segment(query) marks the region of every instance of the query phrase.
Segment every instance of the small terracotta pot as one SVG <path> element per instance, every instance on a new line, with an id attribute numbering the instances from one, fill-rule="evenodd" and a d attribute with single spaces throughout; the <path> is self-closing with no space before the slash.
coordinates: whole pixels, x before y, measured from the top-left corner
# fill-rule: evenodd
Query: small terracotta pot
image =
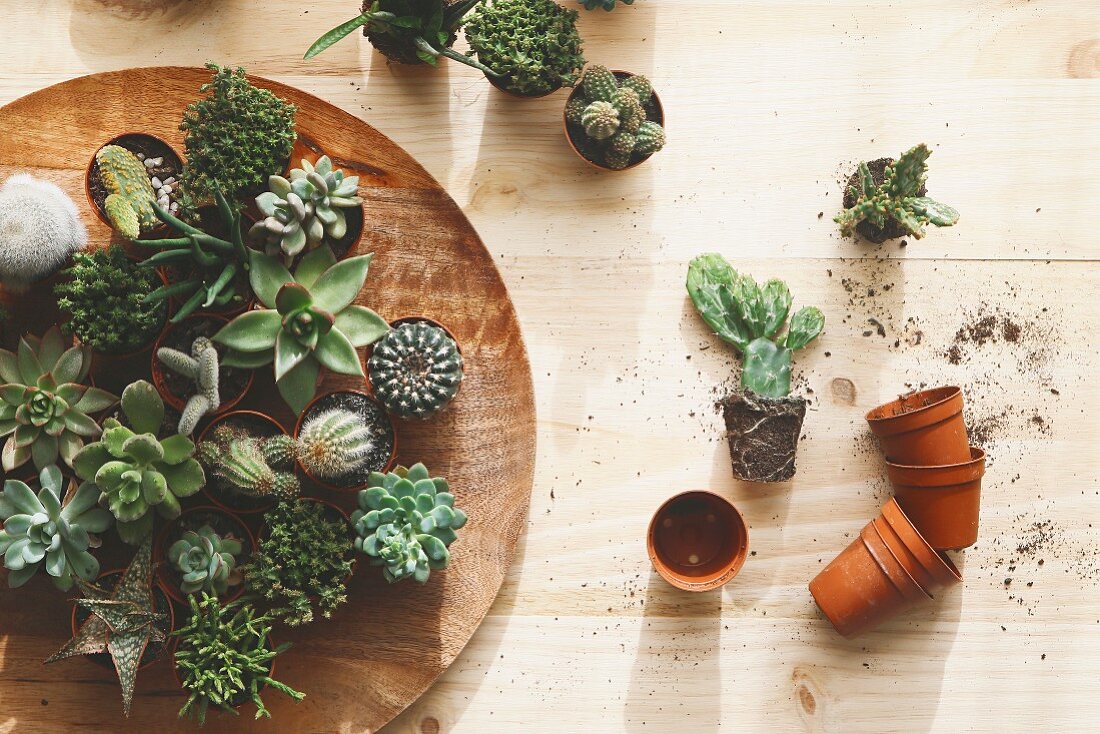
<path id="1" fill-rule="evenodd" d="M 948 557 L 932 548 L 919 533 L 893 498 L 883 506 L 881 513 L 883 517 L 903 543 L 905 547 L 915 558 L 931 582 L 921 584 L 927 593 L 934 596 L 937 591 L 960 582 L 962 577 L 956 566 Z M 912 575 L 920 580 L 918 574 L 911 571 Z"/>
<path id="2" fill-rule="evenodd" d="M 963 417 L 963 400 L 960 388 L 952 386 L 931 389 L 906 395 L 867 412 L 866 418 L 888 461 L 905 466 L 936 466 L 968 462 L 971 458 L 966 428 Z"/>
<path id="3" fill-rule="evenodd" d="M 654 514 L 647 531 L 647 551 L 655 570 L 668 582 L 679 589 L 696 592 L 717 589 L 734 578 L 743 566 L 748 554 L 748 529 L 742 516 L 733 504 L 718 495 L 708 491 L 688 491 L 674 496 L 663 503 Z"/>
<path id="4" fill-rule="evenodd" d="M 977 541 L 980 507 L 981 481 L 985 471 L 985 453 L 979 448 L 971 446 L 971 460 L 965 463 L 942 466 L 904 466 L 888 463 L 888 475 L 894 487 L 896 500 L 909 519 L 932 548 L 939 550 L 956 550 L 972 546 Z"/>
<path id="5" fill-rule="evenodd" d="M 170 390 L 167 381 L 167 370 L 157 357 L 158 350 L 163 347 L 175 330 L 192 320 L 200 319 L 213 321 L 221 327 L 230 322 L 226 316 L 214 313 L 204 314 L 191 315 L 177 324 L 170 324 L 155 342 L 151 354 L 151 371 L 153 383 L 165 402 L 182 412 L 186 404 L 186 399 L 177 395 Z M 222 401 L 217 410 L 207 416 L 209 418 L 219 416 L 232 410 L 247 394 L 253 385 L 255 374 L 255 370 L 243 370 L 248 375 L 243 389 L 231 396 L 221 395 Z M 219 386 L 224 382 L 219 379 Z"/>
<path id="6" fill-rule="evenodd" d="M 918 603 L 933 599 L 916 580 L 884 541 L 873 521 L 863 527 L 861 534 L 867 544 L 869 550 L 883 569 L 887 572 L 895 586 L 911 601 Z"/>
<path id="7" fill-rule="evenodd" d="M 498 90 L 512 97 L 519 99 L 539 99 L 550 95 L 561 89 L 564 85 L 560 84 L 552 89 L 543 93 L 533 94 L 523 94 L 513 91 L 505 85 L 505 80 L 491 76 L 482 72 L 491 85 Z"/>
<path id="8" fill-rule="evenodd" d="M 322 401 L 333 401 L 332 395 L 348 394 L 361 397 L 376 406 L 381 415 L 386 418 L 392 438 L 392 444 L 388 459 L 383 468 L 374 467 L 374 471 L 389 472 L 396 464 L 398 437 L 392 419 L 377 400 L 367 392 L 355 390 L 338 390 L 315 397 L 299 415 L 293 434 L 296 439 L 300 436 L 303 425 L 317 404 Z M 296 465 L 308 479 L 318 486 L 331 491 L 340 493 L 357 492 L 366 487 L 368 479 L 365 475 L 361 480 L 346 485 L 336 484 L 316 477 L 299 461 Z"/>
<path id="9" fill-rule="evenodd" d="M 154 578 L 151 590 L 154 595 L 158 592 L 164 597 L 167 602 L 168 628 L 164 645 L 164 651 L 168 651 L 171 639 L 170 635 L 175 629 L 175 612 L 170 597 L 165 589 L 160 586 L 158 579 Z M 83 656 L 98 666 L 114 669 L 109 653 L 96 653 Z M 71 616 L 72 633 L 74 637 L 78 634 L 83 622 L 78 622 L 77 614 L 80 607 L 74 604 Z M 119 568 L 100 573 L 96 580 L 97 584 L 103 579 L 110 576 L 121 575 L 125 573 L 125 569 Z M 164 657 L 163 653 L 139 664 L 138 671 L 143 670 L 157 662 Z"/>
<path id="10" fill-rule="evenodd" d="M 116 136 L 96 148 L 86 168 L 84 180 L 85 193 L 91 208 L 99 219 L 110 228 L 112 226 L 100 204 L 96 200 L 92 193 L 91 181 L 93 175 L 97 169 L 96 156 L 100 150 L 108 145 L 116 144 L 133 152 L 127 144 L 127 139 L 143 138 L 164 148 L 164 156 L 171 156 L 174 160 L 174 166 L 178 176 L 183 167 L 182 158 L 171 145 L 157 136 L 141 132 L 128 132 Z M 161 222 L 154 229 L 142 236 L 144 237 L 160 234 L 167 231 L 167 227 Z"/>
<path id="11" fill-rule="evenodd" d="M 563 127 L 567 141 L 575 153 L 583 160 L 591 166 L 601 171 L 618 172 L 629 170 L 636 167 L 649 160 L 653 153 L 620 169 L 613 169 L 594 162 L 584 155 L 575 143 L 570 132 L 570 125 L 563 108 Z M 651 102 L 655 112 L 653 121 L 665 128 L 665 118 L 662 105 L 659 97 L 655 91 L 652 95 Z M 634 73 L 618 70 L 612 71 L 618 80 L 632 77 Z M 581 89 L 579 83 L 569 95 L 569 102 Z M 643 100 L 643 106 L 647 102 Z"/>
<path id="12" fill-rule="evenodd" d="M 942 586 L 930 572 L 926 570 L 917 557 L 907 546 L 889 522 L 880 514 L 873 522 L 876 529 L 889 550 L 924 590 L 930 595 Z"/>
<path id="13" fill-rule="evenodd" d="M 179 516 L 162 527 L 155 540 L 153 548 L 153 559 L 156 564 L 158 581 L 167 594 L 175 601 L 183 605 L 188 605 L 187 597 L 179 587 L 177 572 L 172 568 L 167 556 L 168 547 L 177 539 L 175 531 L 188 519 L 200 514 L 222 516 L 234 525 L 242 545 L 242 556 L 237 563 L 244 565 L 256 547 L 256 541 L 252 533 L 242 519 L 220 507 L 212 506 L 200 506 L 186 510 Z M 239 598 L 246 588 L 242 578 L 242 583 L 228 588 L 224 597 L 220 597 L 223 604 Z"/>
<path id="14" fill-rule="evenodd" d="M 202 489 L 203 494 L 215 506 L 231 514 L 252 514 L 265 512 L 275 504 L 274 500 L 267 500 L 240 495 L 234 496 L 224 492 L 219 492 L 213 488 L 213 482 L 208 480 Z M 225 422 L 241 421 L 260 424 L 270 429 L 264 436 L 288 435 L 280 424 L 268 415 L 253 410 L 235 410 L 216 417 L 203 429 L 196 444 L 201 444 L 217 426 Z"/>

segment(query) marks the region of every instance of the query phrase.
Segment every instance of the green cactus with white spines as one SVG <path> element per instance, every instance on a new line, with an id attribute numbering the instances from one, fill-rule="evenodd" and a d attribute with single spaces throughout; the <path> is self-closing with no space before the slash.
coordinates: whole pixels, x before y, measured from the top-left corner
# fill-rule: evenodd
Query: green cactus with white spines
<path id="1" fill-rule="evenodd" d="M 101 182 L 107 191 L 104 206 L 105 213 L 113 228 L 129 240 L 137 239 L 142 233 L 152 230 L 158 222 L 152 205 L 156 198 L 146 167 L 134 153 L 118 145 L 107 145 L 100 149 L 95 156 Z"/>
<path id="2" fill-rule="evenodd" d="M 696 308 L 705 321 L 720 338 L 734 346 L 744 359 L 741 381 L 744 388 L 764 398 L 782 398 L 789 395 L 791 386 L 791 363 L 793 352 L 804 347 L 821 333 L 826 318 L 817 307 L 804 307 L 794 314 L 784 332 L 793 299 L 786 284 L 773 278 L 760 287 L 750 275 L 738 274 L 721 255 L 712 253 L 698 256 L 690 263 L 687 279 L 687 289 Z"/>
<path id="3" fill-rule="evenodd" d="M 621 88 L 615 94 L 611 103 L 618 112 L 621 130 L 632 134 L 637 132 L 642 122 L 646 119 L 645 112 L 638 94 L 633 89 Z"/>
<path id="4" fill-rule="evenodd" d="M 375 345 L 368 363 L 368 372 L 375 394 L 387 411 L 402 418 L 427 419 L 443 410 L 454 398 L 464 377 L 464 363 L 456 342 L 442 328 L 423 321 L 402 324 L 392 329 Z"/>
<path id="5" fill-rule="evenodd" d="M 168 369 L 192 381 L 195 390 L 188 398 L 180 418 L 178 430 L 181 435 L 190 436 L 202 417 L 215 412 L 220 406 L 219 377 L 219 356 L 213 343 L 209 338 L 200 336 L 193 341 L 190 354 L 168 347 L 159 348 L 156 355 L 158 360 Z"/>
<path id="6" fill-rule="evenodd" d="M 208 525 L 204 525 L 197 530 L 187 530 L 167 550 L 167 560 L 180 575 L 180 590 L 186 595 L 204 592 L 223 597 L 231 586 L 238 586 L 243 580 L 240 572 L 237 568 L 238 558 L 242 556 L 243 546 L 239 539 L 220 535 Z"/>
<path id="7" fill-rule="evenodd" d="M 635 143 L 634 150 L 644 155 L 649 155 L 658 151 L 664 146 L 665 140 L 665 136 L 663 128 L 655 123 L 648 121 L 644 121 L 640 125 L 638 130 L 634 137 Z"/>
<path id="8" fill-rule="evenodd" d="M 581 116 L 581 123 L 589 137 L 598 140 L 608 139 L 616 133 L 620 125 L 619 111 L 611 102 L 597 101 L 588 105 L 584 110 Z"/>
<path id="9" fill-rule="evenodd" d="M 618 82 L 620 89 L 628 89 L 635 92 L 640 102 L 644 102 L 650 99 L 654 91 L 651 83 L 649 79 L 642 75 L 633 75 Z"/>
<path id="10" fill-rule="evenodd" d="M 304 421 L 297 438 L 297 457 L 303 468 L 312 475 L 323 480 L 337 480 L 350 475 L 365 464 L 375 446 L 374 435 L 370 427 L 355 413 L 338 407 L 320 412 Z"/>
<path id="11" fill-rule="evenodd" d="M 587 67 L 582 77 L 581 88 L 585 97 L 589 102 L 602 101 L 611 102 L 620 85 L 614 74 L 605 66 L 594 64 Z"/>
<path id="12" fill-rule="evenodd" d="M 213 429 L 210 436 L 199 445 L 198 456 L 200 463 L 209 470 L 214 477 L 243 494 L 255 497 L 273 497 L 281 501 L 291 501 L 299 495 L 301 485 L 292 470 L 295 454 L 295 444 L 292 438 L 283 435 L 266 438 L 251 436 L 243 430 L 230 425 L 222 424 Z"/>
<path id="13" fill-rule="evenodd" d="M 626 168 L 640 156 L 646 157 L 660 150 L 665 144 L 664 131 L 658 123 L 647 119 L 646 108 L 653 96 L 652 86 L 648 79 L 637 75 L 618 80 L 613 72 L 601 65 L 590 65 L 585 71 L 578 88 L 567 103 L 565 116 L 574 143 L 582 155 L 596 163 L 615 170 Z"/>

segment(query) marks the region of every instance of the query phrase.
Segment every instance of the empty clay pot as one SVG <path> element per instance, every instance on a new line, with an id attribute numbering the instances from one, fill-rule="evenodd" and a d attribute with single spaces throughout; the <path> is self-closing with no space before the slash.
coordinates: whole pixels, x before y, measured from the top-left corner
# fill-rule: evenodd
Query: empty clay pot
<path id="1" fill-rule="evenodd" d="M 887 546 L 872 521 L 861 530 L 861 534 L 871 554 L 906 598 L 915 603 L 931 600 L 931 596 L 927 594 Z"/>
<path id="2" fill-rule="evenodd" d="M 939 550 L 956 550 L 974 545 L 978 536 L 981 482 L 985 469 L 985 452 L 978 448 L 971 446 L 971 459 L 965 463 L 940 466 L 904 466 L 888 462 L 888 474 L 895 491 L 895 499 L 912 523 L 932 548 Z"/>
<path id="3" fill-rule="evenodd" d="M 937 466 L 967 462 L 970 458 L 969 442 L 962 412 L 963 402 L 960 388 L 952 386 L 931 389 L 906 395 L 867 412 L 866 418 L 888 461 L 905 466 Z"/>
<path id="4" fill-rule="evenodd" d="M 893 498 L 882 507 L 882 516 L 895 532 L 906 548 L 916 559 L 931 581 L 922 585 L 927 593 L 934 596 L 937 591 L 962 581 L 962 577 L 954 563 L 942 553 L 935 550 L 927 542 L 905 514 L 895 500 Z M 910 572 L 917 579 L 917 574 Z"/>
<path id="5" fill-rule="evenodd" d="M 648 554 L 655 569 L 670 584 L 686 591 L 706 591 L 718 588 L 735 577 L 743 565 L 748 552 L 748 530 L 743 518 L 737 509 L 725 499 L 709 491 L 690 491 L 672 497 L 660 506 L 650 522 L 647 535 Z"/>
<path id="6" fill-rule="evenodd" d="M 889 550 L 899 561 L 907 571 L 927 593 L 932 594 L 932 590 L 937 589 L 939 584 L 934 576 L 924 568 L 916 556 L 906 545 L 899 535 L 881 514 L 872 522 Z"/>

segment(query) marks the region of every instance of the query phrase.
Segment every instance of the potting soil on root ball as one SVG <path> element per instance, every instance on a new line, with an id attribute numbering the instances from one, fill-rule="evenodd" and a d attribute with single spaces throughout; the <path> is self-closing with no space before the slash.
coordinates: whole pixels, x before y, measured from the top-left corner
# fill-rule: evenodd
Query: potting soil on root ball
<path id="1" fill-rule="evenodd" d="M 794 396 L 783 398 L 764 398 L 749 392 L 731 394 L 720 401 L 726 427 L 733 473 L 741 480 L 759 482 L 777 482 L 789 480 L 795 473 L 795 456 L 807 405 L 805 398 Z"/>

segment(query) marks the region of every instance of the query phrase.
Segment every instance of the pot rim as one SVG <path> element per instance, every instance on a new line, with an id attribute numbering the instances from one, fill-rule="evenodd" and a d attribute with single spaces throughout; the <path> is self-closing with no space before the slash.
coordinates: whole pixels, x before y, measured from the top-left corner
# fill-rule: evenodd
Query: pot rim
<path id="1" fill-rule="evenodd" d="M 289 435 L 281 423 L 271 416 L 256 410 L 246 409 L 234 409 L 217 416 L 210 420 L 200 433 L 196 445 L 200 444 L 205 441 L 210 431 L 219 424 L 237 416 L 243 416 L 260 419 L 267 423 L 276 427 L 279 435 Z M 274 505 L 273 501 L 258 507 L 245 509 L 231 506 L 219 500 L 215 492 L 211 490 L 211 484 L 208 480 L 201 490 L 205 497 L 215 506 L 230 513 L 238 515 L 256 514 L 265 512 Z"/>
<path id="2" fill-rule="evenodd" d="M 169 143 L 158 135 L 142 131 L 132 130 L 115 135 L 95 149 L 85 169 L 84 182 L 84 189 L 91 209 L 96 215 L 99 220 L 113 231 L 113 227 L 103 211 L 92 195 L 90 184 L 91 173 L 96 160 L 96 156 L 100 150 L 108 145 L 115 144 L 124 137 L 138 136 L 150 138 L 162 144 L 172 153 L 182 170 L 186 159 Z M 158 223 L 156 227 L 148 233 L 150 234 L 168 229 L 163 223 Z"/>
<path id="3" fill-rule="evenodd" d="M 569 125 L 566 116 L 566 109 L 563 107 L 562 122 L 565 136 L 572 150 L 587 164 L 600 171 L 619 173 L 633 169 L 648 161 L 655 154 L 650 154 L 640 160 L 621 169 L 613 169 L 599 164 L 590 160 L 582 154 L 574 142 L 569 132 Z M 655 89 L 652 94 L 652 98 L 661 127 L 665 129 L 665 113 L 659 96 Z M 636 73 L 623 70 L 613 69 L 612 72 L 617 78 L 621 75 L 627 78 L 636 76 Z M 581 87 L 579 82 L 573 87 L 567 100 L 567 105 Z"/>
<path id="4" fill-rule="evenodd" d="M 151 370 L 152 382 L 163 399 L 178 411 L 182 411 L 186 404 L 186 400 L 181 399 L 169 390 L 164 383 L 164 377 L 165 369 L 157 358 L 157 353 L 170 333 L 192 319 L 211 319 L 226 325 L 231 320 L 226 316 L 212 312 L 192 313 L 176 324 L 169 322 L 153 345 L 151 356 Z M 248 394 L 254 383 L 256 370 L 244 370 L 248 375 L 244 388 L 235 398 L 226 403 L 221 404 L 217 410 L 206 419 L 211 420 L 233 410 Z"/>
<path id="5" fill-rule="evenodd" d="M 170 522 L 165 524 L 158 533 L 154 541 L 153 550 L 153 560 L 156 564 L 158 581 L 171 600 L 186 605 L 188 595 L 184 595 L 176 584 L 168 583 L 171 574 L 166 556 L 166 545 L 172 531 L 185 516 L 202 512 L 211 512 L 231 518 L 243 531 L 253 551 L 257 548 L 255 536 L 245 522 L 236 513 L 214 505 L 199 505 L 185 510 Z M 236 589 L 229 589 L 225 597 L 219 597 L 219 601 L 224 604 L 234 601 L 244 593 L 245 585 L 243 579 Z"/>
<path id="6" fill-rule="evenodd" d="M 909 393 L 874 408 L 864 416 L 876 436 L 890 436 L 915 431 L 947 420 L 962 412 L 963 402 L 961 387 L 956 386 L 943 386 Z M 931 397 L 933 402 L 923 404 L 919 401 Z"/>
<path id="7" fill-rule="evenodd" d="M 908 487 L 919 490 L 936 489 L 943 489 L 965 485 L 978 481 L 984 476 L 986 456 L 985 450 L 970 445 L 971 459 L 966 462 L 935 466 L 901 465 L 887 461 L 887 473 L 892 484 L 896 487 Z"/>
<path id="8" fill-rule="evenodd" d="M 962 581 L 962 576 L 955 564 L 949 557 L 933 548 L 909 519 L 895 499 L 891 498 L 883 507 L 881 513 L 902 539 L 906 546 L 921 563 L 934 579 L 941 582 L 944 587 Z M 906 535 L 911 535 L 920 540 L 921 545 L 915 548 L 906 540 Z M 902 529 L 911 531 L 903 534 Z"/>
<path id="9" fill-rule="evenodd" d="M 666 582 L 679 589 L 692 592 L 703 592 L 720 588 L 738 575 L 748 557 L 749 539 L 748 527 L 742 514 L 731 501 L 710 490 L 688 490 L 676 494 L 666 499 L 655 511 L 648 526 L 646 535 L 647 553 L 653 567 Z M 740 536 L 740 544 L 721 572 L 712 578 L 699 582 L 685 582 L 669 572 L 668 564 L 664 561 L 657 549 L 655 538 L 658 521 L 672 503 L 692 495 L 702 496 L 732 511 L 731 517 Z"/>
<path id="10" fill-rule="evenodd" d="M 914 579 L 924 592 L 934 598 L 933 591 L 939 588 L 934 575 L 920 563 L 919 559 L 905 544 L 902 538 L 887 521 L 881 512 L 872 522 L 888 549 Z M 897 547 L 887 538 L 883 525 L 897 538 Z M 902 550 L 907 554 L 906 559 L 902 560 Z M 911 556 L 912 561 L 908 562 Z"/>
<path id="11" fill-rule="evenodd" d="M 155 571 L 152 576 L 151 593 L 154 588 L 159 588 L 168 601 L 168 613 L 169 631 L 164 642 L 165 652 L 169 652 L 173 648 L 168 641 L 175 629 L 175 610 L 172 597 L 162 585 Z M 72 633 L 75 637 L 84 623 L 77 624 L 77 611 L 79 607 L 74 602 L 71 614 L 71 625 Z M 103 577 L 115 574 L 124 574 L 127 568 L 113 568 L 99 573 L 94 581 L 98 582 Z M 138 671 L 143 670 L 163 659 L 159 657 L 139 665 Z M 109 653 L 88 653 L 79 656 L 87 658 L 92 655 Z"/>
<path id="12" fill-rule="evenodd" d="M 917 580 L 885 540 L 876 524 L 872 521 L 867 524 L 861 532 L 861 536 L 865 533 L 873 535 L 886 551 L 887 555 L 895 562 L 903 575 L 901 579 L 909 581 L 908 588 L 918 590 L 914 593 L 907 594 L 902 590 L 903 595 L 916 601 L 929 600 L 933 598 Z M 879 558 L 878 552 L 869 546 L 869 550 L 877 562 L 881 564 L 885 559 Z"/>
<path id="13" fill-rule="evenodd" d="M 398 444 L 398 436 L 393 419 L 376 398 L 365 390 L 347 389 L 336 389 L 316 396 L 310 401 L 298 417 L 292 435 L 297 440 L 306 417 L 314 407 L 317 402 L 330 395 L 346 393 L 360 395 L 376 405 L 388 422 L 393 439 L 389 458 L 381 472 L 385 473 L 391 471 L 396 464 Z M 329 491 L 341 494 L 355 493 L 367 487 L 367 479 L 357 485 L 346 487 L 329 483 L 314 476 L 300 461 L 296 460 L 296 465 L 309 480 L 318 486 Z"/>

